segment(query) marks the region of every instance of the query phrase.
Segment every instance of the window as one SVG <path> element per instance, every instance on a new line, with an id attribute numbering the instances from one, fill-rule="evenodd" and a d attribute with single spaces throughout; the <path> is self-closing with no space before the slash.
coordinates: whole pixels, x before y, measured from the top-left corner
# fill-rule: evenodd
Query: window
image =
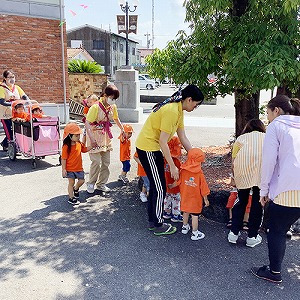
<path id="1" fill-rule="evenodd" d="M 124 51 L 124 45 L 122 44 L 120 44 L 120 52 L 123 53 Z"/>
<path id="2" fill-rule="evenodd" d="M 93 40 L 93 49 L 104 50 L 105 46 L 104 48 L 105 44 L 103 40 Z"/>
<path id="3" fill-rule="evenodd" d="M 117 50 L 117 42 L 114 41 L 112 45 L 113 46 L 113 50 Z"/>
<path id="4" fill-rule="evenodd" d="M 132 55 L 135 55 L 135 49 L 136 48 L 132 47 Z"/>

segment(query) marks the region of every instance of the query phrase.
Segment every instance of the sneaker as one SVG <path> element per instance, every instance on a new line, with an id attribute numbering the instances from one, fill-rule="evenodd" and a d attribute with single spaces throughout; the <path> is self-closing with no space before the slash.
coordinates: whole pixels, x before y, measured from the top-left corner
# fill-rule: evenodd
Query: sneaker
<path id="1" fill-rule="evenodd" d="M 171 217 L 171 221 L 174 222 L 183 222 L 183 217 L 180 215 L 174 215 Z"/>
<path id="2" fill-rule="evenodd" d="M 79 189 L 75 190 L 74 188 L 74 198 L 78 199 L 79 197 Z"/>
<path id="3" fill-rule="evenodd" d="M 246 242 L 246 246 L 253 248 L 254 247 L 262 242 L 262 238 L 258 233 L 256 237 L 252 237 L 252 238 L 247 237 Z"/>
<path id="4" fill-rule="evenodd" d="M 282 282 L 282 278 L 280 273 L 276 274 L 272 273 L 270 270 L 269 266 L 265 266 L 258 268 L 259 267 L 255 267 L 251 268 L 251 273 L 257 277 L 274 283 L 280 283 Z"/>
<path id="5" fill-rule="evenodd" d="M 103 192 L 109 192 L 112 190 L 104 184 L 102 184 L 98 187 L 100 188 L 96 188 Z"/>
<path id="6" fill-rule="evenodd" d="M 148 229 L 148 230 L 152 231 L 155 230 L 155 227 L 153 222 L 149 222 Z"/>
<path id="7" fill-rule="evenodd" d="M 206 235 L 198 230 L 197 231 L 193 231 L 191 236 L 191 240 L 199 240 L 204 238 L 205 236 Z"/>
<path id="8" fill-rule="evenodd" d="M 94 185 L 95 184 L 87 183 L 87 192 L 91 194 L 94 193 L 95 190 Z"/>
<path id="9" fill-rule="evenodd" d="M 228 235 L 228 241 L 231 243 L 236 244 L 239 236 L 240 234 L 240 233 L 237 235 L 235 235 L 231 230 Z"/>
<path id="10" fill-rule="evenodd" d="M 172 224 L 163 223 L 161 227 L 156 227 L 154 233 L 154 235 L 158 236 L 163 235 L 169 235 L 175 233 L 177 229 L 175 229 L 177 228 L 171 225 Z"/>
<path id="11" fill-rule="evenodd" d="M 188 224 L 182 226 L 182 231 L 181 229 L 182 234 L 187 234 L 188 233 L 190 229 L 190 225 Z"/>
<path id="12" fill-rule="evenodd" d="M 129 182 L 128 178 L 124 175 L 119 175 L 118 180 L 119 181 L 123 182 L 125 184 L 129 183 Z"/>
<path id="13" fill-rule="evenodd" d="M 140 200 L 144 203 L 148 201 L 147 197 L 145 193 L 141 192 L 140 195 Z"/>
<path id="14" fill-rule="evenodd" d="M 73 198 L 69 198 L 68 203 L 73 204 L 71 205 L 76 205 L 80 203 L 77 199 Z"/>
<path id="15" fill-rule="evenodd" d="M 163 218 L 166 219 L 171 219 L 172 218 L 172 214 L 170 213 L 164 212 L 163 214 Z"/>

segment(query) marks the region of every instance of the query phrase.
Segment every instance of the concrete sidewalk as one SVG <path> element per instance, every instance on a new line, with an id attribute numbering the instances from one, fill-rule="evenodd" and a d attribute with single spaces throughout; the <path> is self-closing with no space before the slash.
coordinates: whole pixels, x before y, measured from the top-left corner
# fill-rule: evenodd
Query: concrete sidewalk
<path id="1" fill-rule="evenodd" d="M 227 230 L 223 224 L 200 218 L 199 227 L 206 235 L 205 239 L 198 241 L 192 241 L 189 235 L 180 234 L 180 224 L 176 234 L 168 237 L 157 237 L 147 230 L 147 219 L 146 204 L 139 201 L 139 192 L 136 179 L 136 165 L 133 160 L 130 173 L 131 183 L 125 186 L 116 180 L 122 168 L 119 161 L 118 128 L 113 126 L 113 150 L 111 160 L 109 185 L 112 189 L 111 193 L 104 196 L 99 193 L 91 195 L 87 194 L 84 186 L 80 193 L 81 205 L 74 207 L 67 203 L 67 180 L 61 177 L 61 167 L 56 165 L 58 161 L 58 154 L 37 162 L 37 169 L 32 169 L 30 160 L 18 155 L 16 162 L 9 161 L 5 153 L 0 152 L 0 180 L 1 184 L 0 237 L 0 300 L 32 300 L 49 299 L 53 300 L 140 299 L 158 300 L 163 299 L 202 299 L 206 300 L 241 299 L 299 299 L 300 289 L 300 258 L 299 249 L 300 241 L 297 236 L 288 242 L 283 268 L 283 284 L 277 285 L 260 280 L 251 275 L 249 271 L 252 266 L 259 266 L 267 263 L 267 250 L 266 239 L 264 235 L 262 244 L 253 249 L 245 247 L 245 235 L 235 247 L 227 242 Z M 226 143 L 233 129 L 226 122 L 232 118 L 232 107 L 216 105 L 214 109 L 203 107 L 191 114 L 187 115 L 186 121 L 194 125 L 186 128 L 188 136 L 195 146 L 217 145 Z M 87 178 L 90 163 L 88 154 L 83 154 L 83 162 Z M 223 127 L 213 127 L 215 121 L 208 122 L 219 118 L 224 119 Z M 133 136 L 132 145 L 142 124 L 133 124 L 135 132 Z M 199 126 L 201 117 L 205 118 L 206 127 Z"/>

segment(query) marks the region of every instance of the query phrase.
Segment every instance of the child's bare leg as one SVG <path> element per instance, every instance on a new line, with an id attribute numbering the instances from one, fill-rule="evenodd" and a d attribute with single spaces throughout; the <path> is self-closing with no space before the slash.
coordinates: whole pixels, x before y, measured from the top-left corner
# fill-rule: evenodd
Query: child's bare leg
<path id="1" fill-rule="evenodd" d="M 73 198 L 74 196 L 74 189 L 75 179 L 73 178 L 68 178 L 69 183 L 68 184 L 68 192 L 69 198 Z"/>
<path id="2" fill-rule="evenodd" d="M 184 212 L 183 213 L 183 225 L 187 225 L 188 224 L 189 214 L 190 213 Z"/>
<path id="3" fill-rule="evenodd" d="M 246 222 L 248 222 L 249 218 L 249 213 L 245 212 L 243 221 Z"/>
<path id="4" fill-rule="evenodd" d="M 83 179 L 78 179 L 78 180 L 74 188 L 76 191 L 79 190 L 80 187 L 84 184 L 85 180 Z"/>
<path id="5" fill-rule="evenodd" d="M 197 231 L 198 229 L 198 222 L 199 216 L 197 215 L 192 215 L 192 231 Z"/>
<path id="6" fill-rule="evenodd" d="M 145 186 L 144 187 L 143 185 L 142 190 L 141 192 L 145 194 L 147 197 L 147 190 Z"/>
<path id="7" fill-rule="evenodd" d="M 126 177 L 127 174 L 128 173 L 123 171 L 122 170 L 121 175 Z"/>

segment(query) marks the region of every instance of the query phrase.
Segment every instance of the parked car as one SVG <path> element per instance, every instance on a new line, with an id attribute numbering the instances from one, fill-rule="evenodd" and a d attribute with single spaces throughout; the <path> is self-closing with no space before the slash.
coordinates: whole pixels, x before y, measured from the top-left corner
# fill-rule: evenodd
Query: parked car
<path id="1" fill-rule="evenodd" d="M 155 82 L 154 80 L 150 80 L 145 77 L 146 76 L 140 75 L 139 74 L 140 88 L 141 89 L 153 89 L 157 86 L 155 86 Z"/>
<path id="2" fill-rule="evenodd" d="M 160 81 L 157 79 L 155 79 L 151 78 L 149 74 L 140 74 L 140 75 L 145 77 L 149 80 L 154 80 L 155 82 L 155 86 L 157 89 L 160 85 Z"/>

